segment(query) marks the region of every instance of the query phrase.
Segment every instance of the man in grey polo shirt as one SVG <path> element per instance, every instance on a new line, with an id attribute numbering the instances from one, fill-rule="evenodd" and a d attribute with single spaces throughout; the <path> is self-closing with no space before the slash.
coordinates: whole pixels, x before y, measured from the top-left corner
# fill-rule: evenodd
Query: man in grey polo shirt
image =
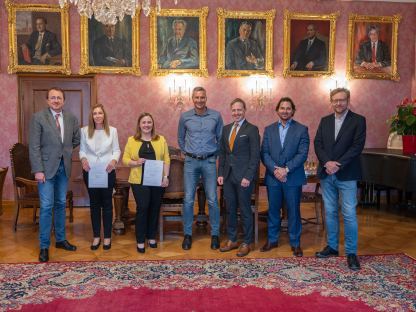
<path id="1" fill-rule="evenodd" d="M 203 182 L 208 202 L 210 223 L 211 227 L 211 249 L 219 249 L 219 219 L 220 215 L 217 197 L 217 178 L 216 159 L 223 126 L 223 121 L 219 112 L 206 107 L 206 90 L 202 87 L 194 87 L 192 94 L 192 99 L 194 104 L 194 108 L 182 114 L 178 126 L 178 143 L 181 150 L 186 155 L 184 169 L 184 188 L 185 194 L 183 210 L 184 238 L 182 245 L 183 250 L 189 250 L 192 245 L 192 228 L 194 212 L 194 203 L 196 187 L 201 178 Z"/>

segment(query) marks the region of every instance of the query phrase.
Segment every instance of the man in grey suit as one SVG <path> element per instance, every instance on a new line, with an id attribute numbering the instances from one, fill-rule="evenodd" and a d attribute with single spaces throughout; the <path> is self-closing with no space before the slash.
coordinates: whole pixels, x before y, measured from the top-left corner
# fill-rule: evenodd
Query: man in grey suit
<path id="1" fill-rule="evenodd" d="M 47 100 L 48 108 L 38 112 L 31 118 L 29 137 L 29 154 L 32 172 L 35 176 L 38 186 L 40 201 L 39 233 L 40 245 L 39 261 L 46 262 L 49 260 L 48 248 L 49 250 L 52 218 L 53 213 L 55 238 L 56 242 L 55 246 L 69 251 L 75 251 L 76 247 L 68 242 L 65 235 L 65 217 L 66 196 L 68 181 L 71 171 L 71 159 L 73 148 L 77 147 L 80 142 L 79 123 L 75 116 L 68 111 L 63 110 L 65 98 L 63 89 L 53 87 L 47 91 Z"/>
<path id="2" fill-rule="evenodd" d="M 250 123 L 245 119 L 246 103 L 242 100 L 237 98 L 230 103 L 233 122 L 225 126 L 223 130 L 220 145 L 219 161 L 218 184 L 224 186 L 224 194 L 227 210 L 227 231 L 228 239 L 219 250 L 225 252 L 239 248 L 237 256 L 242 257 L 247 255 L 250 251 L 250 245 L 253 241 L 253 218 L 251 208 L 251 196 L 255 184 L 260 158 L 260 138 L 258 128 Z M 239 247 L 237 240 L 237 208 L 240 208 L 242 223 L 243 223 L 244 241 Z"/>
<path id="3" fill-rule="evenodd" d="M 300 201 L 302 189 L 302 185 L 306 183 L 306 178 L 304 170 L 304 163 L 307 158 L 310 143 L 307 127 L 294 120 L 293 116 L 296 110 L 295 105 L 289 97 L 280 98 L 280 100 L 275 108 L 280 119 L 265 128 L 261 150 L 261 159 L 266 168 L 265 182 L 267 189 L 269 206 L 268 221 L 268 238 L 265 244 L 259 251 L 265 252 L 277 247 L 280 233 L 281 210 L 284 199 L 287 207 L 288 223 L 288 232 L 292 251 L 294 256 L 299 257 L 303 256 L 303 252 L 300 246 L 300 240 L 302 228 L 300 210 Z"/>

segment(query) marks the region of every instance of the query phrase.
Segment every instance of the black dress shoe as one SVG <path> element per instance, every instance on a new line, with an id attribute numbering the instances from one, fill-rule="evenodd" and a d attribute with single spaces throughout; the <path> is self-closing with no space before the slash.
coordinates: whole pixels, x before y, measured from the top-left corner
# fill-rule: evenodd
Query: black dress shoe
<path id="1" fill-rule="evenodd" d="M 182 245 L 182 247 L 184 250 L 188 250 L 191 249 L 192 245 L 192 236 L 190 235 L 185 235 L 184 238 Z"/>
<path id="2" fill-rule="evenodd" d="M 218 236 L 217 235 L 213 235 L 211 238 L 211 249 L 216 250 L 220 248 L 220 241 Z"/>
<path id="3" fill-rule="evenodd" d="M 264 246 L 260 248 L 260 252 L 265 252 L 269 251 L 274 248 L 277 248 L 278 246 L 278 242 L 274 242 L 272 243 L 267 240 Z"/>
<path id="4" fill-rule="evenodd" d="M 292 246 L 291 249 L 293 251 L 293 255 L 296 257 L 301 257 L 303 256 L 303 252 L 300 246 L 296 247 Z"/>
<path id="5" fill-rule="evenodd" d="M 111 248 L 111 242 L 108 244 L 103 244 L 103 250 L 110 250 Z"/>
<path id="6" fill-rule="evenodd" d="M 347 257 L 347 261 L 349 269 L 354 270 L 352 271 L 357 271 L 361 269 L 360 264 L 356 255 L 354 254 L 348 254 Z"/>
<path id="7" fill-rule="evenodd" d="M 42 262 L 48 262 L 49 258 L 48 253 L 48 249 L 46 248 L 42 248 L 44 249 L 40 249 L 39 257 L 39 261 Z"/>
<path id="8" fill-rule="evenodd" d="M 326 246 L 323 250 L 315 253 L 315 256 L 318 258 L 325 258 L 332 257 L 340 255 L 339 254 L 337 250 L 333 249 L 329 246 Z"/>
<path id="9" fill-rule="evenodd" d="M 157 242 L 153 243 L 148 242 L 148 246 L 151 248 L 157 248 Z"/>
<path id="10" fill-rule="evenodd" d="M 137 246 L 137 252 L 140 253 L 145 253 L 145 248 L 143 248 L 145 247 L 141 248 Z"/>
<path id="11" fill-rule="evenodd" d="M 60 248 L 68 251 L 76 251 L 77 247 L 71 244 L 66 240 L 65 240 L 61 242 L 56 242 L 55 246 L 56 248 Z"/>
<path id="12" fill-rule="evenodd" d="M 99 247 L 101 243 L 101 238 L 98 243 L 99 244 L 93 245 L 95 244 L 91 244 L 90 249 L 93 250 L 97 250 Z"/>

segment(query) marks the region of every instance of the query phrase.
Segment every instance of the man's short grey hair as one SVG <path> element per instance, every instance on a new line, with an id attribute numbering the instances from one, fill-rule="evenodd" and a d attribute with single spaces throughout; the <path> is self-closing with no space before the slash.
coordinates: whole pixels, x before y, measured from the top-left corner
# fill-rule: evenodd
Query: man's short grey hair
<path id="1" fill-rule="evenodd" d="M 186 29 L 187 25 L 187 24 L 185 20 L 181 19 L 175 19 L 172 24 L 172 28 L 174 29 L 177 23 L 178 24 L 183 24 Z"/>
<path id="2" fill-rule="evenodd" d="M 239 27 L 240 28 L 243 26 L 250 26 L 248 27 L 252 28 L 252 24 L 247 21 L 243 21 L 243 23 L 242 21 Z"/>

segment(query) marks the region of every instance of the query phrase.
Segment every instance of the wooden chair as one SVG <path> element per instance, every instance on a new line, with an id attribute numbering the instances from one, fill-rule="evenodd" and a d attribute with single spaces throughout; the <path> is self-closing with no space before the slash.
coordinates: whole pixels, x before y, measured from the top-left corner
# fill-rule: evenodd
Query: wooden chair
<path id="1" fill-rule="evenodd" d="M 3 192 L 3 188 L 6 176 L 8 171 L 8 167 L 4 167 L 6 168 L 0 168 L 0 215 L 4 214 L 3 213 L 2 198 Z"/>
<path id="2" fill-rule="evenodd" d="M 31 171 L 28 147 L 20 143 L 15 143 L 9 151 L 10 155 L 11 164 L 15 198 L 15 208 L 13 230 L 16 232 L 19 213 L 21 208 L 29 207 L 33 208 L 33 223 L 36 224 L 36 220 L 37 208 L 40 207 L 39 195 L 38 193 L 37 184 Z M 73 195 L 72 191 L 68 191 L 66 197 L 66 203 L 69 208 L 70 215 L 69 216 L 69 221 L 73 223 Z"/>
<path id="3" fill-rule="evenodd" d="M 169 186 L 165 190 L 162 200 L 160 211 L 159 220 L 159 239 L 162 243 L 164 234 L 164 221 L 182 221 L 182 212 L 184 196 L 184 161 L 183 157 L 172 154 L 171 158 L 169 180 Z"/>
<path id="4" fill-rule="evenodd" d="M 308 178 L 308 183 L 315 183 L 315 188 L 313 192 L 302 192 L 301 199 L 301 203 L 314 203 L 315 213 L 315 217 L 307 218 L 302 218 L 303 223 L 319 224 L 323 225 L 323 228 L 325 228 L 325 221 L 324 206 L 322 196 L 320 192 L 320 183 L 318 178 Z"/>

